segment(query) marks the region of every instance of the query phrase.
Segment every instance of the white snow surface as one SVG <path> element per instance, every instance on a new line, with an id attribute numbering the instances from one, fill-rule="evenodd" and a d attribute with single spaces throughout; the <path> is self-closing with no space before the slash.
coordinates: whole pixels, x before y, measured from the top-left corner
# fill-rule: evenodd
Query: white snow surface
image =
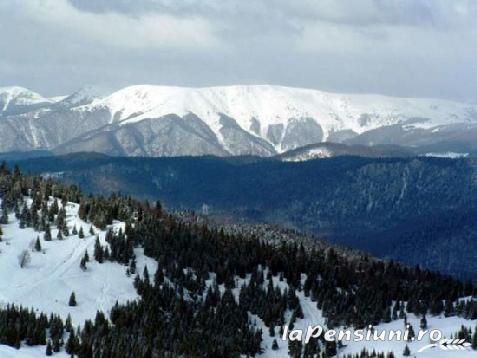
<path id="1" fill-rule="evenodd" d="M 469 153 L 465 153 L 449 152 L 435 153 L 437 152 L 429 152 L 431 153 L 427 153 L 423 156 L 428 157 L 448 158 L 454 159 L 459 158 L 465 158 L 469 156 Z"/>
<path id="2" fill-rule="evenodd" d="M 2 111 L 5 111 L 8 107 L 10 103 L 14 101 L 16 105 L 32 105 L 40 103 L 51 103 L 55 102 L 55 98 L 46 98 L 35 92 L 25 88 L 18 86 L 12 86 L 10 87 L 0 87 L 0 99 L 3 103 Z"/>
<path id="3" fill-rule="evenodd" d="M 222 113 L 235 119 L 243 129 L 249 131 L 254 118 L 261 124 L 260 136 L 265 138 L 269 124 L 283 124 L 285 129 L 290 119 L 312 118 L 322 126 L 326 138 L 331 131 L 350 130 L 360 133 L 386 125 L 402 123 L 407 120 L 419 118 L 418 123 L 411 125 L 429 128 L 444 124 L 477 122 L 474 115 L 475 107 L 467 104 L 447 100 L 423 98 L 401 98 L 378 95 L 358 94 L 337 94 L 317 90 L 265 85 L 253 85 L 194 88 L 147 85 L 138 85 L 124 88 L 104 98 L 94 100 L 91 104 L 77 108 L 80 110 L 89 110 L 100 107 L 110 109 L 112 120 L 124 124 L 148 118 L 157 118 L 173 113 L 182 116 L 188 113 L 193 113 L 207 123 L 214 132 L 220 129 L 219 114 Z"/>
<path id="4" fill-rule="evenodd" d="M 315 148 L 304 151 L 297 155 L 295 155 L 291 157 L 285 157 L 283 160 L 287 162 L 300 162 L 318 158 L 327 158 L 333 156 L 334 152 L 331 150 L 327 148 Z"/>
<path id="5" fill-rule="evenodd" d="M 74 325 L 80 325 L 87 319 L 94 319 L 98 309 L 108 314 L 116 301 L 123 302 L 139 298 L 133 286 L 133 277 L 126 276 L 126 267 L 114 262 L 105 262 L 101 264 L 95 261 L 93 256 L 96 237 L 89 234 L 90 224 L 81 221 L 78 216 L 78 204 L 69 203 L 67 207 L 67 223 L 71 230 L 75 224 L 78 229 L 82 226 L 86 236 L 83 240 L 71 235 L 61 240 L 56 240 L 57 228 L 51 228 L 53 241 L 44 241 L 42 232 L 40 236 L 42 252 L 32 250 L 33 244 L 39 233 L 29 228 L 21 229 L 13 214 L 9 216 L 9 224 L 1 226 L 4 234 L 0 243 L 0 267 L 2 267 L 0 285 L 0 305 L 4 306 L 8 303 L 14 303 L 28 308 L 33 307 L 37 312 L 56 313 L 65 319 L 70 313 Z M 151 272 L 155 272 L 157 266 L 156 261 L 144 256 L 142 250 L 136 249 L 138 272 L 142 272 L 145 263 Z M 25 248 L 30 251 L 31 261 L 25 268 L 20 268 L 18 257 Z M 87 249 L 90 259 L 85 272 L 80 267 L 80 262 Z M 68 307 L 69 297 L 74 290 L 78 306 Z M 108 245 L 104 240 L 106 232 L 95 228 L 103 246 Z M 117 222 L 112 225 L 115 230 L 124 227 L 124 223 Z"/>

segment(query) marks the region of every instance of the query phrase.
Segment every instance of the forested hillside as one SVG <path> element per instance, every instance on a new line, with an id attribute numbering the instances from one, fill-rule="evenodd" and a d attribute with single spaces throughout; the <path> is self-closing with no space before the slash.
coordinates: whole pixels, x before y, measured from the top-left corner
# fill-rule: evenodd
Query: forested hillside
<path id="1" fill-rule="evenodd" d="M 18 162 L 25 170 L 52 175 L 67 182 L 79 184 L 85 191 L 98 193 L 118 191 L 143 198 L 160 199 L 167 208 L 190 208 L 200 210 L 206 205 L 210 215 L 230 216 L 255 221 L 264 221 L 297 228 L 350 246 L 373 251 L 377 254 L 394 258 L 467 278 L 474 278 L 477 271 L 476 228 L 477 201 L 476 162 L 472 159 L 422 158 L 376 158 L 338 157 L 295 163 L 287 163 L 250 157 L 223 159 L 211 157 L 197 158 L 112 158 L 94 154 L 78 154 L 62 157 L 40 158 Z"/>

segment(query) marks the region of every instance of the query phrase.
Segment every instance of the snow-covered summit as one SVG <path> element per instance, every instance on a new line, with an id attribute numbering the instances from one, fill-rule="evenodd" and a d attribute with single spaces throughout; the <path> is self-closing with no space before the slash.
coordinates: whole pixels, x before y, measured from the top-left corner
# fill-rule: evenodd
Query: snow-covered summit
<path id="1" fill-rule="evenodd" d="M 42 103 L 52 103 L 53 100 L 42 96 L 38 93 L 30 90 L 23 87 L 17 86 L 12 86 L 10 87 L 0 87 L 0 107 L 2 111 L 6 111 L 11 105 L 22 106 L 27 106 L 34 105 Z"/>
<path id="2" fill-rule="evenodd" d="M 260 124 L 260 136 L 266 136 L 269 125 L 286 125 L 290 119 L 313 118 L 322 126 L 326 133 L 346 129 L 359 133 L 385 125 L 400 123 L 411 118 L 428 119 L 425 126 L 429 127 L 444 124 L 452 123 L 458 120 L 469 122 L 477 121 L 471 114 L 472 106 L 456 102 L 439 99 L 415 98 L 398 98 L 379 95 L 339 94 L 308 89 L 266 85 L 253 85 L 195 88 L 143 85 L 125 87 L 103 99 L 96 100 L 91 106 L 105 106 L 110 110 L 115 119 L 127 123 L 145 118 L 160 117 L 170 113 L 182 115 L 191 112 L 211 123 L 220 112 L 234 118 L 241 127 L 248 130 L 256 118 Z"/>
<path id="3" fill-rule="evenodd" d="M 379 144 L 395 144 L 407 146 L 427 145 L 444 142 L 447 138 L 468 143 L 477 140 L 477 105 L 439 99 L 417 98 L 401 98 L 370 94 L 341 94 L 309 89 L 267 85 L 242 85 L 198 88 L 148 85 L 138 85 L 127 87 L 105 96 L 94 88 L 87 87 L 51 105 L 52 99 L 45 99 L 37 94 L 23 95 L 24 102 L 36 104 L 13 109 L 11 95 L 4 101 L 0 95 L 0 108 L 9 109 L 3 117 L 9 116 L 10 122 L 0 123 L 0 131 L 12 132 L 16 140 L 0 145 L 0 151 L 42 149 L 55 150 L 59 153 L 82 151 L 95 151 L 113 155 L 140 156 L 217 155 L 249 155 L 270 156 L 303 146 L 323 142 L 372 145 Z M 43 100 L 48 105 L 40 107 Z M 447 148 L 432 148 L 441 151 Z"/>

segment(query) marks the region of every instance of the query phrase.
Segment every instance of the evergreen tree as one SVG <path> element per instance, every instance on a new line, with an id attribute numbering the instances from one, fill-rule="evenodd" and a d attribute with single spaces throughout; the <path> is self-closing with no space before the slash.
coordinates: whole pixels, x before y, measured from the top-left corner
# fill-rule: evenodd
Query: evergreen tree
<path id="1" fill-rule="evenodd" d="M 423 330 L 427 329 L 427 320 L 425 315 L 424 314 L 420 321 L 420 328 Z"/>
<path id="2" fill-rule="evenodd" d="M 79 230 L 79 231 L 78 235 L 80 239 L 81 239 L 85 238 L 84 231 L 83 232 L 83 227 L 81 226 Z"/>
<path id="3" fill-rule="evenodd" d="M 409 345 L 406 345 L 404 350 L 403 352 L 403 356 L 407 357 L 411 355 L 411 352 L 408 346 Z"/>
<path id="4" fill-rule="evenodd" d="M 68 313 L 65 323 L 65 331 L 69 333 L 73 330 L 72 323 L 71 315 Z"/>
<path id="5" fill-rule="evenodd" d="M 4 209 L 2 209 L 2 213 L 0 217 L 0 224 L 8 224 L 8 216 L 7 211 L 4 207 Z"/>
<path id="6" fill-rule="evenodd" d="M 51 340 L 48 340 L 46 347 L 46 356 L 52 356 L 53 354 L 53 352 Z"/>
<path id="7" fill-rule="evenodd" d="M 474 333 L 472 337 L 471 345 L 472 349 L 477 350 L 477 327 L 476 325 L 474 332 Z"/>
<path id="8" fill-rule="evenodd" d="M 51 231 L 50 226 L 49 224 L 46 224 L 45 229 L 44 240 L 47 241 L 51 241 L 52 239 Z"/>
<path id="9" fill-rule="evenodd" d="M 94 257 L 97 262 L 102 263 L 104 262 L 104 250 L 101 245 L 99 239 L 98 235 L 96 238 L 94 250 Z"/>
<path id="10" fill-rule="evenodd" d="M 75 295 L 74 291 L 73 291 L 70 296 L 68 305 L 71 307 L 73 307 L 77 306 L 76 298 Z"/>
<path id="11" fill-rule="evenodd" d="M 40 252 L 42 249 L 39 236 L 37 236 L 35 243 L 35 251 Z"/>
<path id="12" fill-rule="evenodd" d="M 86 266 L 86 261 L 84 257 L 83 257 L 80 262 L 80 268 L 84 271 L 86 271 L 87 267 Z"/>

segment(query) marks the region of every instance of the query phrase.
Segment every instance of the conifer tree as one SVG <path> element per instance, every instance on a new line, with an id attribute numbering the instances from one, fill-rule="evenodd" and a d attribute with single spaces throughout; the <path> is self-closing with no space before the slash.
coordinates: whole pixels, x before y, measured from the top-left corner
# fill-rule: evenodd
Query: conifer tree
<path id="1" fill-rule="evenodd" d="M 65 323 L 65 331 L 69 333 L 73 330 L 72 323 L 71 315 L 69 314 L 68 313 Z"/>
<path id="2" fill-rule="evenodd" d="M 407 357 L 411 355 L 411 352 L 408 346 L 409 345 L 406 345 L 404 350 L 403 352 L 403 356 Z"/>
<path id="3" fill-rule="evenodd" d="M 81 239 L 85 238 L 84 231 L 83 232 L 83 227 L 81 226 L 79 230 L 79 231 L 78 235 L 80 239 Z"/>
<path id="4" fill-rule="evenodd" d="M 53 340 L 53 352 L 58 353 L 56 352 L 60 352 L 60 345 L 61 347 L 60 339 L 57 337 L 56 336 Z"/>
<path id="5" fill-rule="evenodd" d="M 73 355 L 76 352 L 78 344 L 79 343 L 76 337 L 74 330 L 71 330 L 71 331 L 65 346 L 66 353 Z"/>
<path id="6" fill-rule="evenodd" d="M 427 320 L 425 314 L 424 314 L 420 321 L 420 328 L 423 330 L 427 329 Z"/>
<path id="7" fill-rule="evenodd" d="M 46 347 L 46 356 L 52 356 L 53 352 L 51 340 L 48 340 Z"/>
<path id="8" fill-rule="evenodd" d="M 130 262 L 130 264 L 129 269 L 131 274 L 134 275 L 136 272 L 136 261 L 135 257 L 133 257 Z M 158 270 L 160 270 L 159 267 Z"/>
<path id="9" fill-rule="evenodd" d="M 3 208 L 2 211 L 2 215 L 0 217 L 0 224 L 8 224 L 8 216 L 6 208 Z"/>
<path id="10" fill-rule="evenodd" d="M 150 278 L 148 270 L 147 265 L 144 266 L 143 277 L 144 282 L 148 287 L 150 284 Z"/>
<path id="11" fill-rule="evenodd" d="M 472 349 L 477 350 L 477 325 L 474 331 L 474 333 L 472 337 L 471 345 Z"/>
<path id="12" fill-rule="evenodd" d="M 97 262 L 102 263 L 104 262 L 104 251 L 100 243 L 98 235 L 96 238 L 94 250 L 94 257 Z"/>
<path id="13" fill-rule="evenodd" d="M 70 307 L 74 307 L 78 305 L 77 304 L 74 291 L 71 294 L 69 299 L 69 303 L 68 303 Z"/>
<path id="14" fill-rule="evenodd" d="M 80 268 L 84 271 L 86 271 L 87 267 L 86 266 L 86 262 L 84 257 L 83 257 L 80 262 Z"/>
<path id="15" fill-rule="evenodd" d="M 39 236 L 37 236 L 35 243 L 35 251 L 40 252 L 42 249 Z"/>
<path id="16" fill-rule="evenodd" d="M 52 239 L 51 231 L 50 226 L 49 224 L 46 224 L 45 229 L 44 240 L 47 241 L 51 241 Z"/>

